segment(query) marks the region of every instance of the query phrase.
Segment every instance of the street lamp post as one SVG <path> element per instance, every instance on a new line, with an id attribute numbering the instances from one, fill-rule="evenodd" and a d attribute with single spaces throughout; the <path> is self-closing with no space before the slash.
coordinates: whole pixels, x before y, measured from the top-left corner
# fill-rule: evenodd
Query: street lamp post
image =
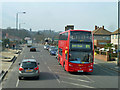
<path id="1" fill-rule="evenodd" d="M 21 14 L 25 14 L 26 12 L 17 12 L 16 15 L 16 30 L 18 30 L 18 21 L 19 23 L 18 19 L 18 15 L 21 13 Z"/>
<path id="2" fill-rule="evenodd" d="M 19 23 L 19 31 L 21 28 L 21 24 L 26 24 L 24 23 Z"/>
<path id="3" fill-rule="evenodd" d="M 119 12 L 120 14 L 119 10 L 120 12 L 120 4 L 119 6 L 120 2 L 119 0 L 118 5 L 118 45 L 117 49 L 118 47 L 117 59 L 117 66 L 120 66 L 120 60 L 119 62 L 120 58 L 119 60 L 120 54 L 119 52 L 120 48 L 119 50 L 120 46 L 119 47 L 120 40 L 119 42 L 120 35 L 119 37 L 120 30 L 119 32 L 120 25 L 119 27 L 120 23 L 119 19 L 120 20 Z"/>

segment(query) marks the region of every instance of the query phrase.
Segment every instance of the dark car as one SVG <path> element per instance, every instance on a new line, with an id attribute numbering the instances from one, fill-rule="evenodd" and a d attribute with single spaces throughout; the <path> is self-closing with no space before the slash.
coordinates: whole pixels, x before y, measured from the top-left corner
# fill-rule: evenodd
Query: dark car
<path id="1" fill-rule="evenodd" d="M 36 47 L 30 47 L 30 51 L 36 51 Z"/>
<path id="2" fill-rule="evenodd" d="M 20 80 L 26 77 L 36 77 L 38 80 L 39 76 L 39 72 L 40 73 L 38 64 L 40 63 L 37 63 L 35 59 L 24 59 L 24 61 L 23 59 L 21 63 L 18 64 L 20 65 L 19 70 L 19 76 L 18 76 Z"/>
<path id="3" fill-rule="evenodd" d="M 53 46 L 50 46 L 48 50 L 49 52 L 57 47 Z"/>
<path id="4" fill-rule="evenodd" d="M 55 48 L 56 49 L 51 49 L 50 54 L 51 55 L 56 55 L 57 49 Z"/>
<path id="5" fill-rule="evenodd" d="M 56 55 L 56 59 L 58 59 L 58 51 L 57 49 Z"/>

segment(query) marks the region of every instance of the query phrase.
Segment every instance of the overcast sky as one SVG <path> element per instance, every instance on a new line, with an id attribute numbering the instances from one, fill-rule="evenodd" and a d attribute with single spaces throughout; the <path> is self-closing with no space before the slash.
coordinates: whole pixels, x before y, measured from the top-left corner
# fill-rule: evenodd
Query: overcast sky
<path id="1" fill-rule="evenodd" d="M 34 2 L 31 0 L 28 2 L 15 2 L 15 0 L 8 2 L 5 0 L 6 2 L 2 2 L 2 13 L 0 14 L 2 18 L 2 24 L 0 24 L 0 27 L 5 28 L 10 27 L 15 28 L 16 14 L 17 12 L 21 12 L 25 11 L 27 13 L 25 14 L 19 14 L 19 23 L 24 23 L 26 24 L 21 24 L 21 27 L 27 29 L 33 28 L 31 29 L 34 30 L 34 31 L 47 29 L 47 30 L 51 29 L 57 31 L 64 31 L 65 24 L 66 25 L 71 24 L 75 26 L 75 29 L 93 30 L 94 30 L 95 25 L 97 25 L 100 27 L 104 25 L 105 29 L 106 29 L 112 32 L 116 30 L 117 29 L 118 19 L 118 12 L 117 1 L 115 0 L 109 0 L 111 2 L 108 2 L 108 0 L 105 0 L 107 2 L 96 2 L 93 0 L 90 1 L 92 2 L 84 2 L 76 0 L 73 3 L 73 0 L 65 2 L 57 2 L 54 0 L 52 2 L 48 2 L 48 0 L 45 1 L 47 2 Z"/>

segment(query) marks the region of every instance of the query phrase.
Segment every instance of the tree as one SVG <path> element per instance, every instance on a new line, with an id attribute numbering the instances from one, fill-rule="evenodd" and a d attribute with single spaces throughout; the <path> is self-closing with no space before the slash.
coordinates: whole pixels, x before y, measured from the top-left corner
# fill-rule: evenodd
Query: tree
<path id="1" fill-rule="evenodd" d="M 109 43 L 107 44 L 106 44 L 104 48 L 107 49 L 109 49 L 110 52 L 112 47 L 113 47 L 113 43 Z"/>
<path id="2" fill-rule="evenodd" d="M 2 42 L 3 40 L 2 45 L 3 50 L 4 49 L 8 43 L 9 46 L 10 42 L 9 39 L 3 39 Z"/>

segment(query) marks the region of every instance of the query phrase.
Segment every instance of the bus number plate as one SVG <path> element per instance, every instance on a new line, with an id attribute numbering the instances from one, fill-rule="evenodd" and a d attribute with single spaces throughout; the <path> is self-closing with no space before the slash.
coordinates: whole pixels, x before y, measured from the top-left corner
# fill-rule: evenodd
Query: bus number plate
<path id="1" fill-rule="evenodd" d="M 83 72 L 83 70 L 78 70 L 78 72 Z"/>

